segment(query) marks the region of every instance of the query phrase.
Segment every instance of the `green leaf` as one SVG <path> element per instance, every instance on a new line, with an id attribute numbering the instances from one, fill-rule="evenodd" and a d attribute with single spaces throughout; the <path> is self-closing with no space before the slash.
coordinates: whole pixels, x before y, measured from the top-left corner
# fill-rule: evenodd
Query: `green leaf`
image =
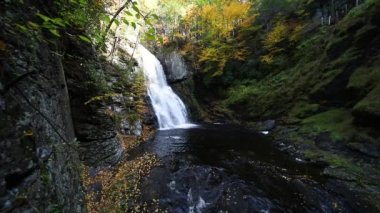
<path id="1" fill-rule="evenodd" d="M 20 31 L 24 33 L 28 31 L 28 28 L 23 25 L 17 24 L 16 23 L 17 29 L 18 27 Z"/>
<path id="2" fill-rule="evenodd" d="M 33 22 L 29 21 L 28 20 L 28 25 L 35 29 L 38 29 L 39 27 L 39 25 Z"/>
<path id="3" fill-rule="evenodd" d="M 142 16 L 138 13 L 136 13 L 135 17 L 138 19 L 142 18 L 140 17 Z"/>
<path id="4" fill-rule="evenodd" d="M 50 21 L 51 19 L 51 18 L 40 13 L 37 13 L 36 15 L 41 18 L 44 22 Z"/>
<path id="5" fill-rule="evenodd" d="M 161 45 L 163 45 L 164 41 L 162 36 L 161 35 L 158 39 Z"/>
<path id="6" fill-rule="evenodd" d="M 134 16 L 133 15 L 131 12 L 127 11 L 125 13 L 130 16 Z"/>
<path id="7" fill-rule="evenodd" d="M 151 35 L 147 35 L 147 40 L 152 41 L 156 40 L 155 39 L 155 37 Z"/>
<path id="8" fill-rule="evenodd" d="M 151 14 L 152 17 L 157 20 L 159 19 L 159 16 L 155 14 Z"/>
<path id="9" fill-rule="evenodd" d="M 106 14 L 103 18 L 104 21 L 108 23 L 110 22 L 110 17 L 107 15 Z"/>
<path id="10" fill-rule="evenodd" d="M 99 44 L 103 43 L 103 37 L 100 35 L 95 35 L 94 38 L 96 43 Z"/>
<path id="11" fill-rule="evenodd" d="M 123 18 L 123 22 L 127 25 L 129 25 L 129 24 L 128 20 L 124 19 Z"/>
<path id="12" fill-rule="evenodd" d="M 155 29 L 154 28 L 150 28 L 148 31 L 148 33 L 153 34 L 155 34 Z"/>
<path id="13" fill-rule="evenodd" d="M 152 23 L 149 21 L 151 20 L 145 19 L 145 23 L 152 27 L 153 27 Z"/>
<path id="14" fill-rule="evenodd" d="M 145 36 L 147 40 L 154 41 L 155 40 L 155 36 L 152 34 L 148 32 L 149 33 L 145 33 Z"/>
<path id="15" fill-rule="evenodd" d="M 136 13 L 140 13 L 140 12 L 136 5 L 133 5 L 132 8 Z"/>
<path id="16" fill-rule="evenodd" d="M 114 24 L 115 22 L 116 26 L 119 26 L 120 25 L 120 21 L 116 19 L 114 19 Z"/>
<path id="17" fill-rule="evenodd" d="M 87 42 L 88 43 L 92 43 L 90 39 L 87 37 L 83 35 L 78 35 L 79 38 L 83 41 Z"/>
<path id="18" fill-rule="evenodd" d="M 57 37 L 61 37 L 61 36 L 58 31 L 59 30 L 53 29 L 49 29 L 49 32 L 55 36 Z"/>
<path id="19" fill-rule="evenodd" d="M 136 23 L 135 22 L 131 22 L 132 27 L 135 29 L 136 29 Z"/>
<path id="20" fill-rule="evenodd" d="M 64 19 L 58 18 L 53 18 L 55 19 L 51 19 L 51 23 L 52 22 L 56 25 L 60 26 L 61 27 L 65 27 L 66 26 L 63 20 Z"/>
<path id="21" fill-rule="evenodd" d="M 79 0 L 80 5 L 83 6 L 87 6 L 87 1 L 85 0 Z"/>
<path id="22" fill-rule="evenodd" d="M 50 22 L 44 22 L 42 25 L 43 28 L 48 29 L 57 29 L 57 26 L 53 24 Z"/>

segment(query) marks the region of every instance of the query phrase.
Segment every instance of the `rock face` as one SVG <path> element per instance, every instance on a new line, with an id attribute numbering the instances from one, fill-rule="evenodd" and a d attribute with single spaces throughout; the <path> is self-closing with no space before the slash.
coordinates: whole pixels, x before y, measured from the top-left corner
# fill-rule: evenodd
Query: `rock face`
<path id="1" fill-rule="evenodd" d="M 178 50 L 175 49 L 178 47 L 169 46 L 165 46 L 158 51 L 157 55 L 162 64 L 168 81 L 175 92 L 184 102 L 190 114 L 190 118 L 192 122 L 201 121 L 223 123 L 232 123 L 236 121 L 231 112 L 223 107 L 219 107 L 214 102 L 216 98 L 209 96 L 208 88 L 205 87 L 203 81 L 199 75 L 199 71 L 189 65 L 189 61 L 185 61 L 185 59 Z"/>
<path id="2" fill-rule="evenodd" d="M 80 165 L 74 131 L 71 118 L 69 99 L 61 57 L 57 54 L 60 44 L 52 39 L 50 43 L 13 31 L 14 29 L 8 22 L 15 23 L 20 18 L 28 15 L 23 12 L 30 9 L 26 3 L 23 9 L 18 8 L 12 3 L 7 3 L 4 8 L 13 12 L 4 14 L 1 8 L 0 37 L 6 39 L 2 41 L 6 44 L 6 50 L 0 50 L 1 62 L 0 80 L 2 85 L 0 97 L 1 108 L 0 115 L 0 212 L 14 211 L 19 212 L 35 212 L 37 207 L 43 212 L 61 211 L 66 212 L 84 212 L 83 201 L 83 196 L 80 177 Z"/>
<path id="3" fill-rule="evenodd" d="M 116 164 L 123 155 L 121 144 L 117 137 L 116 126 L 114 121 L 112 120 L 111 111 L 114 108 L 112 99 L 104 94 L 108 94 L 99 84 L 85 84 L 89 81 L 99 81 L 107 70 L 102 66 L 95 53 L 89 45 L 81 44 L 74 40 L 69 40 L 67 53 L 75 57 L 66 59 L 64 65 L 66 72 L 71 100 L 71 106 L 75 132 L 77 137 L 80 142 L 80 148 L 81 158 L 87 165 L 94 166 L 106 166 Z M 99 97 L 97 101 L 90 101 L 95 97 Z M 105 81 L 98 83 L 107 84 Z M 95 78 L 92 76 L 101 76 Z"/>
<path id="4" fill-rule="evenodd" d="M 183 57 L 177 50 L 173 50 L 169 47 L 164 49 L 157 53 L 157 55 L 163 66 L 166 76 L 167 80 L 175 92 L 184 102 L 190 114 L 191 121 L 202 120 L 206 117 L 205 112 L 200 105 L 196 96 L 197 92 L 194 86 L 193 72 L 186 64 Z"/>
<path id="5" fill-rule="evenodd" d="M 118 139 L 114 123 L 111 118 L 104 113 L 107 108 L 107 105 L 101 104 L 94 105 L 86 107 L 79 107 L 73 106 L 73 117 L 76 135 L 80 141 L 81 151 L 81 159 L 84 160 L 86 164 L 93 166 L 106 166 L 115 164 L 119 161 L 123 154 L 121 144 Z"/>
<path id="6" fill-rule="evenodd" d="M 189 77 L 189 72 L 183 58 L 182 57 L 179 53 L 178 51 L 173 51 L 167 54 L 163 54 L 163 56 L 161 60 L 163 62 L 164 70 L 165 70 L 168 82 L 171 83 L 182 81 Z"/>
<path id="7" fill-rule="evenodd" d="M 146 107 L 143 77 L 137 78 L 131 66 L 124 67 L 101 60 L 92 46 L 77 39 L 75 29 L 69 29 L 58 38 L 39 30 L 31 32 L 16 29 L 13 23 L 23 23 L 35 16 L 37 12 L 49 9 L 49 4 L 44 5 L 30 0 L 22 4 L 18 1 L 5 1 L 0 7 L 0 81 L 0 212 L 85 212 L 81 175 L 83 163 L 92 167 L 110 166 L 116 164 L 124 155 L 120 134 L 142 136 L 145 124 L 155 125 L 154 114 Z"/>

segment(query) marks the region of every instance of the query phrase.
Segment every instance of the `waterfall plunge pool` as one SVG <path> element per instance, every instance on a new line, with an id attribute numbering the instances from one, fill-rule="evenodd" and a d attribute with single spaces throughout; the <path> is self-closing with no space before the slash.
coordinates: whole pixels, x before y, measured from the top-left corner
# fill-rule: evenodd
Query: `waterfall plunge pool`
<path id="1" fill-rule="evenodd" d="M 334 212 L 338 208 L 349 211 L 350 209 L 344 200 L 327 189 L 328 181 L 320 175 L 321 168 L 308 164 L 298 162 L 276 148 L 271 141 L 270 137 L 246 129 L 240 126 L 225 125 L 221 124 L 217 125 L 202 124 L 192 128 L 184 129 L 171 129 L 157 132 L 153 140 L 145 144 L 144 151 L 157 155 L 161 162 L 161 166 L 154 168 L 149 176 L 143 180 L 142 189 L 142 202 L 148 202 L 154 200 L 159 200 L 159 206 L 169 212 L 293 212 Z"/>

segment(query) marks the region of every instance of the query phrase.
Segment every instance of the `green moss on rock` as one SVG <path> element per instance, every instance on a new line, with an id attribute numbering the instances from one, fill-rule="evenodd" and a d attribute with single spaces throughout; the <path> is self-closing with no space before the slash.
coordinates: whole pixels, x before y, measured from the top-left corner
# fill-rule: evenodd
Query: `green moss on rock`
<path id="1" fill-rule="evenodd" d="M 347 86 L 349 88 L 360 90 L 364 92 L 369 92 L 371 88 L 379 82 L 380 82 L 380 59 L 379 62 L 371 67 L 364 66 L 357 69 L 351 76 Z"/>
<path id="2" fill-rule="evenodd" d="M 291 109 L 291 110 L 289 114 L 290 117 L 297 118 L 305 118 L 314 114 L 319 110 L 320 106 L 319 104 L 312 104 L 304 102 L 302 102 L 297 104 Z"/>
<path id="3" fill-rule="evenodd" d="M 333 141 L 348 140 L 354 135 L 355 129 L 352 124 L 353 117 L 350 111 L 346 109 L 332 109 L 307 118 L 303 120 L 303 127 L 301 128 L 301 132 L 306 132 L 312 134 L 310 135 L 315 135 L 319 134 L 323 132 L 329 132 Z"/>
<path id="4" fill-rule="evenodd" d="M 362 117 L 370 119 L 376 118 L 380 118 L 380 85 L 377 86 L 377 87 L 373 89 L 370 93 L 356 104 L 353 109 L 356 116 L 358 117 Z"/>

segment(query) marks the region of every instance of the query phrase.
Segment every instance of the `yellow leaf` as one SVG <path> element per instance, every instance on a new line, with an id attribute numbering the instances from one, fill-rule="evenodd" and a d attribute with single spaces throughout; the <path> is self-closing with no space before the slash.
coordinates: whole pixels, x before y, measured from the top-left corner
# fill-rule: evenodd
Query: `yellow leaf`
<path id="1" fill-rule="evenodd" d="M 275 46 L 279 43 L 283 41 L 286 37 L 288 33 L 288 26 L 283 22 L 277 22 L 276 26 L 268 33 L 263 43 L 266 48 L 269 49 Z"/>
<path id="2" fill-rule="evenodd" d="M 0 40 L 0 50 L 3 51 L 6 49 L 6 43 L 5 45 L 4 41 Z"/>
<path id="3" fill-rule="evenodd" d="M 33 134 L 32 130 L 28 130 L 23 132 L 25 137 L 29 137 L 34 135 Z"/>

